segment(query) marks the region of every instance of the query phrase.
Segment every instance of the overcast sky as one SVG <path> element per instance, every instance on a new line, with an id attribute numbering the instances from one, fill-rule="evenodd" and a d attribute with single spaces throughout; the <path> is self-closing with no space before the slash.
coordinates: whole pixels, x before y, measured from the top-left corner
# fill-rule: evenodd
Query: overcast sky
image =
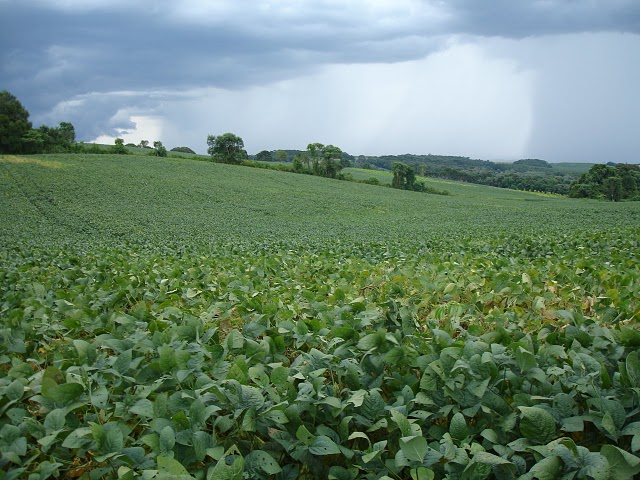
<path id="1" fill-rule="evenodd" d="M 249 153 L 283 148 L 304 149 L 311 142 L 331 143 L 354 155 L 429 153 L 497 160 L 540 158 L 550 161 L 640 162 L 640 0 L 201 0 L 0 0 L 0 90 L 8 89 L 27 107 L 34 125 L 73 122 L 79 140 L 112 143 L 116 136 L 132 142 L 161 140 L 167 147 L 186 146 L 204 154 L 207 135 L 231 132 L 241 136 Z"/>

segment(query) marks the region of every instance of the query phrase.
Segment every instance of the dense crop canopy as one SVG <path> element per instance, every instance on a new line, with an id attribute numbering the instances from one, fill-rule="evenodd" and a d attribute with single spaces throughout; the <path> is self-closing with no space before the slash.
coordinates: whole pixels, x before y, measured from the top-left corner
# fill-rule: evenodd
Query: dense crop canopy
<path id="1" fill-rule="evenodd" d="M 217 208 L 196 177 L 185 195 L 187 172 L 149 173 L 146 181 L 138 176 L 145 162 L 189 169 L 189 162 L 154 159 L 103 160 L 106 172 L 119 170 L 128 161 L 135 179 L 91 181 L 92 159 L 15 157 L 0 164 L 2 204 L 21 214 L 3 232 L 4 249 L 0 250 L 0 478 L 110 478 L 305 479 L 560 478 L 627 479 L 640 472 L 639 240 L 638 205 L 577 204 L 569 200 L 514 194 L 513 198 L 482 196 L 434 197 L 364 185 L 330 191 L 337 182 L 300 176 L 299 198 L 268 190 L 297 176 L 252 170 L 245 174 L 258 196 L 279 202 L 262 212 L 253 211 L 259 200 L 249 198 L 215 219 L 206 219 Z M 243 186 L 232 180 L 217 183 L 215 199 L 227 202 Z M 324 192 L 331 217 L 314 216 L 312 196 Z M 195 168 L 241 176 L 242 167 L 198 163 Z M 276 230 L 291 221 L 283 211 L 296 203 L 311 217 L 298 216 L 290 230 Z M 66 180 L 65 188 L 46 181 L 46 173 Z M 598 217 L 600 207 L 612 214 Z"/>

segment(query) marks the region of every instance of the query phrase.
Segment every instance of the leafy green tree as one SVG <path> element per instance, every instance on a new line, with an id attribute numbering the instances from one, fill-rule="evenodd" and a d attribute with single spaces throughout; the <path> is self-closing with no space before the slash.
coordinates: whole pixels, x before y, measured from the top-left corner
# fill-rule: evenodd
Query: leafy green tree
<path id="1" fill-rule="evenodd" d="M 401 162 L 395 162 L 391 164 L 393 175 L 392 184 L 390 185 L 394 188 L 409 190 L 420 191 L 424 191 L 424 184 L 420 183 L 416 183 L 415 169 L 413 167 Z"/>
<path id="2" fill-rule="evenodd" d="M 112 152 L 118 154 L 127 154 L 128 152 L 124 144 L 124 140 L 121 138 L 116 138 L 114 142 L 114 147 L 112 147 Z"/>
<path id="3" fill-rule="evenodd" d="M 342 163 L 343 153 L 341 149 L 332 145 L 327 145 L 322 148 L 322 175 L 331 178 L 335 178 L 340 170 L 343 168 Z"/>
<path id="4" fill-rule="evenodd" d="M 0 92 L 0 153 L 21 153 L 23 145 L 23 137 L 28 133 L 32 126 L 29 120 L 29 113 L 14 95 L 5 90 Z"/>
<path id="5" fill-rule="evenodd" d="M 597 198 L 606 199 L 612 201 L 617 201 L 629 199 L 638 199 L 640 196 L 640 166 L 636 165 L 620 164 L 610 165 L 596 164 L 589 171 L 580 176 L 578 180 L 570 185 L 569 196 L 576 198 Z"/>
<path id="6" fill-rule="evenodd" d="M 23 147 L 22 149 L 23 153 L 55 153 L 71 151 L 75 140 L 75 130 L 72 124 L 67 122 L 63 122 L 57 127 L 51 127 L 43 125 L 36 129 L 29 130 L 22 138 Z"/>
<path id="7" fill-rule="evenodd" d="M 269 162 L 273 161 L 272 154 L 271 152 L 266 150 L 262 150 L 256 155 L 255 160 L 258 161 L 265 162 Z"/>
<path id="8" fill-rule="evenodd" d="M 30 129 L 23 135 L 22 140 L 22 153 L 30 154 L 42 152 L 45 150 L 46 139 L 44 134 L 41 129 Z"/>
<path id="9" fill-rule="evenodd" d="M 60 141 L 64 144 L 70 144 L 75 142 L 75 129 L 73 125 L 69 122 L 61 122 L 58 128 Z"/>
<path id="10" fill-rule="evenodd" d="M 320 161 L 322 157 L 322 150 L 324 147 L 324 145 L 318 142 L 314 143 L 308 144 L 307 149 L 307 167 L 313 174 L 317 175 L 321 175 Z"/>
<path id="11" fill-rule="evenodd" d="M 293 159 L 293 163 L 292 167 L 294 172 L 299 173 L 303 172 L 304 168 L 304 155 L 300 153 L 299 153 L 295 155 Z"/>
<path id="12" fill-rule="evenodd" d="M 604 191 L 608 200 L 615 201 L 620 201 L 623 197 L 623 190 L 622 179 L 617 176 L 609 177 L 604 180 L 603 185 Z"/>
<path id="13" fill-rule="evenodd" d="M 213 161 L 232 164 L 240 164 L 247 156 L 242 138 L 232 133 L 227 133 L 217 136 L 209 135 L 207 139 L 208 148 L 208 152 L 211 156 Z"/>
<path id="14" fill-rule="evenodd" d="M 148 148 L 149 144 L 149 141 L 147 140 L 141 140 L 138 146 L 141 148 Z"/>
<path id="15" fill-rule="evenodd" d="M 325 145 L 317 142 L 308 144 L 305 157 L 307 164 L 307 169 L 315 175 L 323 176 L 331 178 L 336 178 L 338 173 L 344 166 L 343 160 L 344 154 L 340 148 L 332 145 Z M 311 166 L 308 165 L 310 161 Z"/>
<path id="16" fill-rule="evenodd" d="M 167 157 L 167 150 L 163 145 L 161 141 L 154 141 L 153 145 L 154 149 L 154 152 L 155 156 L 162 157 Z"/>

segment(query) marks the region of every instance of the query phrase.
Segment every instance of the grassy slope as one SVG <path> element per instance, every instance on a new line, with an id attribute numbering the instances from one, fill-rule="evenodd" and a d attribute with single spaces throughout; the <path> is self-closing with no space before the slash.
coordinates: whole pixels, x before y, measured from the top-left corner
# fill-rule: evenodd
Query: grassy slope
<path id="1" fill-rule="evenodd" d="M 332 238 L 368 240 L 426 239 L 491 232 L 509 233 L 538 226 L 548 230 L 569 230 L 577 228 L 609 228 L 624 223 L 638 221 L 640 209 L 638 204 L 623 205 L 545 197 L 523 192 L 429 179 L 428 184 L 451 191 L 451 197 L 429 195 L 294 174 L 179 159 L 160 159 L 142 156 L 49 155 L 37 157 L 7 157 L 0 161 L 0 223 L 5 225 L 0 238 L 9 243 L 31 238 L 111 238 L 150 241 L 167 240 L 199 241 L 273 238 L 284 240 L 312 241 Z"/>

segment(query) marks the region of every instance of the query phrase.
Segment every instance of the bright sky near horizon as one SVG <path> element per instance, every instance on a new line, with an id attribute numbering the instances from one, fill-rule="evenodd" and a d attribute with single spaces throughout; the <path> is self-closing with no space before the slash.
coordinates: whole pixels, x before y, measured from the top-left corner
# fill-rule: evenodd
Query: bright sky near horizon
<path id="1" fill-rule="evenodd" d="M 249 153 L 277 149 L 303 149 L 311 142 L 331 143 L 354 155 L 428 153 L 497 160 L 539 158 L 554 162 L 640 162 L 640 2 L 636 0 L 483 0 L 217 0 L 139 0 L 0 0 L 0 88 L 13 92 L 29 111 L 34 125 L 73 122 L 79 140 L 112 143 L 116 136 L 132 142 L 161 140 L 166 147 L 187 146 L 204 154 L 207 135 L 231 132 L 241 136 Z"/>

